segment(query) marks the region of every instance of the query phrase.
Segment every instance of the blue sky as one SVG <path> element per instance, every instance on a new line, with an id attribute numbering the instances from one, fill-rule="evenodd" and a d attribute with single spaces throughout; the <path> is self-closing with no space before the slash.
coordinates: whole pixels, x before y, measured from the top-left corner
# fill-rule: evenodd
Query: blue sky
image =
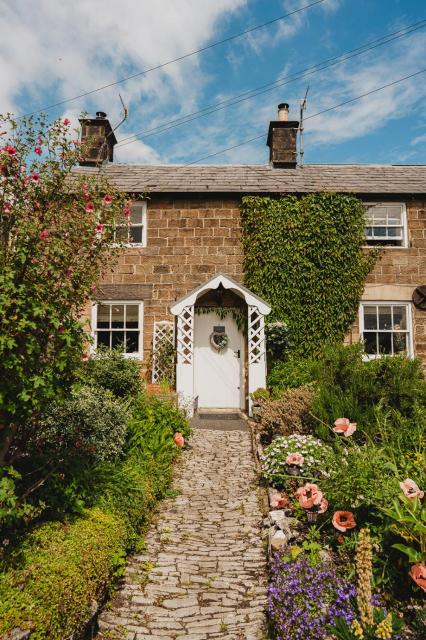
<path id="1" fill-rule="evenodd" d="M 2 0 L 0 18 L 6 26 L 0 44 L 0 112 L 11 111 L 19 115 L 90 90 L 184 54 L 305 5 L 312 0 L 85 0 L 65 4 L 52 0 Z M 129 107 L 129 120 L 116 132 L 119 140 L 244 92 L 310 66 L 425 18 L 426 6 L 423 0 L 325 0 L 321 4 L 246 36 L 135 79 L 49 111 L 52 117 L 70 117 L 76 125 L 79 112 L 107 111 L 113 124 L 120 120 L 119 91 Z M 426 28 L 390 44 L 319 73 L 154 136 L 140 138 L 115 150 L 118 162 L 177 163 L 190 162 L 265 132 L 265 138 L 204 161 L 215 163 L 267 163 L 266 134 L 269 120 L 274 119 L 278 102 L 289 101 L 292 115 L 297 118 L 299 102 L 309 84 L 307 116 L 426 67 Z M 426 73 L 335 111 L 305 121 L 305 163 L 424 163 L 426 159 Z"/>

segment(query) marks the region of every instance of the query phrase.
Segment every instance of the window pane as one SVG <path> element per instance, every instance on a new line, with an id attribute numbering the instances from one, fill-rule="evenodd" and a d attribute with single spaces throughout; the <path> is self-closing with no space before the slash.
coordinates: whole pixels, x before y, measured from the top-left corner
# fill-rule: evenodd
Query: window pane
<path id="1" fill-rule="evenodd" d="M 143 203 L 133 203 L 131 207 L 131 211 L 130 222 L 132 224 L 142 224 L 143 220 L 143 210 L 144 206 Z"/>
<path id="2" fill-rule="evenodd" d="M 126 243 L 128 242 L 129 234 L 129 228 L 126 224 L 122 226 L 117 226 L 116 229 L 116 241 L 122 243 L 120 242 Z"/>
<path id="3" fill-rule="evenodd" d="M 386 236 L 387 231 L 386 227 L 377 227 L 373 228 L 373 233 L 374 237 L 381 238 Z"/>
<path id="4" fill-rule="evenodd" d="M 97 346 L 104 346 L 110 348 L 110 335 L 111 335 L 109 331 L 98 331 L 97 334 Z"/>
<path id="5" fill-rule="evenodd" d="M 406 316 L 407 314 L 407 310 L 405 306 L 393 306 L 393 328 L 397 330 L 407 330 L 407 320 Z"/>
<path id="6" fill-rule="evenodd" d="M 130 242 L 133 243 L 141 244 L 142 242 L 142 235 L 143 227 L 131 227 L 130 232 Z"/>
<path id="7" fill-rule="evenodd" d="M 377 330 L 377 308 L 374 306 L 364 306 L 364 326 L 365 330 Z"/>
<path id="8" fill-rule="evenodd" d="M 97 328 L 110 328 L 110 305 L 98 304 L 97 307 Z"/>
<path id="9" fill-rule="evenodd" d="M 408 352 L 407 343 L 407 338 L 408 338 L 407 334 L 403 333 L 394 333 L 393 336 L 393 342 L 394 354 L 402 353 L 406 353 Z"/>
<path id="10" fill-rule="evenodd" d="M 401 225 L 402 217 L 402 211 L 400 206 L 390 206 L 387 208 L 388 216 L 388 224 L 393 225 Z"/>
<path id="11" fill-rule="evenodd" d="M 124 331 L 115 331 L 117 332 L 112 332 L 112 348 L 124 348 L 125 336 Z"/>
<path id="12" fill-rule="evenodd" d="M 376 354 L 378 353 L 377 348 L 377 333 L 373 332 L 364 332 L 363 336 L 364 340 L 365 348 L 365 353 L 368 354 Z"/>
<path id="13" fill-rule="evenodd" d="M 379 351 L 380 354 L 392 354 L 392 334 L 390 333 L 379 333 L 378 335 Z"/>
<path id="14" fill-rule="evenodd" d="M 124 328 L 124 305 L 112 305 L 112 307 L 111 324 L 112 328 Z"/>
<path id="15" fill-rule="evenodd" d="M 368 237 L 372 237 L 373 235 L 373 231 L 372 227 L 366 227 L 365 230 L 365 235 Z"/>
<path id="16" fill-rule="evenodd" d="M 391 308 L 390 306 L 378 306 L 379 318 L 379 329 L 383 329 L 388 330 L 392 329 Z"/>
<path id="17" fill-rule="evenodd" d="M 133 328 L 137 329 L 138 327 L 139 306 L 137 305 L 126 305 L 126 328 Z"/>
<path id="18" fill-rule="evenodd" d="M 139 352 L 139 332 L 133 331 L 127 331 L 126 334 L 126 353 L 135 353 Z"/>
<path id="19" fill-rule="evenodd" d="M 388 232 L 388 236 L 392 238 L 402 238 L 402 229 L 399 227 L 388 227 L 387 232 Z"/>

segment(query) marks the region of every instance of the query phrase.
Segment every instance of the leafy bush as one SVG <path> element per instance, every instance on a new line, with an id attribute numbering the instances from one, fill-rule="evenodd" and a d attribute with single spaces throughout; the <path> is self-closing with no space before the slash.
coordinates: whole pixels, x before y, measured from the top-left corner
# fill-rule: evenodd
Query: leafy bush
<path id="1" fill-rule="evenodd" d="M 272 322 L 267 324 L 265 329 L 267 350 L 269 355 L 274 359 L 283 359 L 290 349 L 291 345 L 291 339 L 289 329 L 287 324 L 283 322 Z"/>
<path id="2" fill-rule="evenodd" d="M 276 400 L 261 399 L 258 401 L 260 408 L 259 410 L 260 428 L 271 440 L 273 435 L 289 435 L 293 433 L 306 433 L 309 414 L 314 395 L 314 391 L 312 387 L 306 385 L 295 389 L 289 389 L 282 394 L 280 398 Z"/>
<path id="3" fill-rule="evenodd" d="M 381 404 L 400 413 L 404 417 L 410 418 L 415 415 L 418 406 L 424 406 L 426 398 L 426 381 L 419 361 L 397 356 L 385 357 L 368 362 L 362 360 L 362 346 L 358 344 L 347 347 L 340 345 L 328 347 L 315 368 L 315 376 L 318 381 L 318 389 L 311 412 L 323 422 L 329 423 L 340 417 L 345 416 L 358 423 L 358 427 L 373 436 L 377 435 L 376 415 L 377 405 Z"/>
<path id="4" fill-rule="evenodd" d="M 268 375 L 267 380 L 267 384 L 272 390 L 274 396 L 279 397 L 282 392 L 291 388 L 295 388 L 316 381 L 315 370 L 317 366 L 315 360 L 299 358 L 301 359 L 292 359 L 281 362 L 277 361 Z"/>
<path id="5" fill-rule="evenodd" d="M 298 475 L 305 478 L 326 478 L 333 474 L 336 468 L 336 462 L 334 452 L 329 446 L 312 436 L 306 435 L 293 434 L 287 437 L 278 437 L 266 448 L 262 460 L 262 472 L 264 477 L 269 480 L 276 486 L 283 486 L 288 478 L 288 468 L 286 463 L 286 459 L 289 454 L 296 453 L 303 455 L 303 462 L 300 466 L 300 471 Z"/>
<path id="6" fill-rule="evenodd" d="M 105 389 L 84 386 L 72 391 L 70 398 L 63 402 L 55 402 L 50 405 L 39 423 L 37 444 L 54 451 L 61 456 L 66 452 L 71 452 L 75 455 L 89 457 L 95 462 L 100 462 L 114 458 L 122 452 L 124 445 L 127 427 L 128 413 L 124 405 Z"/>
<path id="7" fill-rule="evenodd" d="M 354 618 L 351 600 L 355 595 L 355 588 L 348 582 L 338 576 L 335 568 L 331 565 L 321 563 L 312 567 L 304 555 L 300 556 L 294 561 L 288 561 L 277 553 L 274 557 L 271 570 L 271 580 L 268 591 L 268 612 L 273 623 L 277 640 L 319 640 L 328 637 L 327 626 L 336 622 L 341 616 L 349 622 Z"/>
<path id="8" fill-rule="evenodd" d="M 125 358 L 121 350 L 117 349 L 106 349 L 98 348 L 97 351 L 90 359 L 83 363 L 81 373 L 83 380 L 90 385 L 99 386 L 112 392 L 115 396 L 119 397 L 136 396 L 142 391 L 142 382 L 140 364 L 132 358 Z"/>
<path id="9" fill-rule="evenodd" d="M 63 524 L 59 522 L 44 524 L 26 537 L 20 546 L 2 564 L 0 574 L 0 636 L 4 637 L 12 628 L 33 629 L 31 636 L 35 640 L 65 638 L 82 631 L 84 624 L 90 619 L 94 600 L 99 601 L 104 595 L 113 575 L 122 569 L 127 539 L 126 522 L 115 515 L 94 508 L 86 516 L 75 521 Z"/>

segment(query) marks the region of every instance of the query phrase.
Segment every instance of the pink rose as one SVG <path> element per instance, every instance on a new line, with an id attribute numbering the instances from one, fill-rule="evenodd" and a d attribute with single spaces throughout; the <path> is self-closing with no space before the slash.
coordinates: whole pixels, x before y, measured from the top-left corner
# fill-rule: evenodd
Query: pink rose
<path id="1" fill-rule="evenodd" d="M 333 431 L 338 434 L 342 434 L 346 437 L 350 436 L 356 431 L 357 423 L 352 423 L 346 418 L 338 418 L 334 423 Z"/>
<path id="2" fill-rule="evenodd" d="M 40 156 L 42 155 L 42 151 L 41 147 L 37 146 L 34 148 L 34 152 Z"/>
<path id="3" fill-rule="evenodd" d="M 404 494 L 407 498 L 412 499 L 417 498 L 421 500 L 424 496 L 424 491 L 420 490 L 417 484 L 411 479 L 407 478 L 402 482 L 399 483 L 402 490 Z"/>
<path id="4" fill-rule="evenodd" d="M 97 288 L 96 284 L 92 284 L 91 287 L 91 292 L 94 293 L 96 292 Z"/>
<path id="5" fill-rule="evenodd" d="M 92 202 L 88 202 L 85 206 L 85 209 L 86 213 L 93 213 L 95 208 L 93 203 Z"/>
<path id="6" fill-rule="evenodd" d="M 299 502 L 302 508 L 306 509 L 310 509 L 319 505 L 323 499 L 323 495 L 316 484 L 308 483 L 301 487 L 297 490 L 296 495 L 298 496 Z"/>
<path id="7" fill-rule="evenodd" d="M 131 213 L 131 209 L 130 204 L 132 203 L 128 203 L 124 206 L 123 211 L 123 215 L 126 217 L 130 217 Z"/>
<path id="8" fill-rule="evenodd" d="M 176 445 L 180 448 L 183 448 L 185 444 L 185 441 L 183 436 L 180 432 L 176 432 L 174 436 L 174 441 Z"/>
<path id="9" fill-rule="evenodd" d="M 7 153 L 10 156 L 15 156 L 17 152 L 16 148 L 10 145 L 6 145 L 3 149 L 3 151 Z"/>
<path id="10" fill-rule="evenodd" d="M 356 522 L 354 516 L 351 512 L 345 511 L 336 511 L 333 516 L 332 521 L 333 526 L 339 531 L 343 532 L 343 533 L 350 529 L 356 528 Z"/>
<path id="11" fill-rule="evenodd" d="M 298 453 L 289 453 L 285 461 L 287 465 L 293 465 L 302 466 L 304 461 L 304 458 L 302 454 Z"/>
<path id="12" fill-rule="evenodd" d="M 40 239 L 45 240 L 49 237 L 49 232 L 46 230 L 42 230 L 39 235 Z"/>
<path id="13" fill-rule="evenodd" d="M 40 178 L 40 174 L 36 172 L 33 172 L 31 176 L 31 180 L 36 183 L 39 182 Z"/>
<path id="14" fill-rule="evenodd" d="M 105 225 L 100 223 L 99 222 L 96 226 L 96 232 L 98 233 L 102 233 L 104 231 Z"/>
<path id="15" fill-rule="evenodd" d="M 418 586 L 426 592 L 426 565 L 422 563 L 417 563 L 411 567 L 409 574 L 410 576 Z"/>
<path id="16" fill-rule="evenodd" d="M 112 196 L 107 194 L 107 195 L 104 196 L 103 200 L 106 204 L 110 204 L 112 202 L 113 198 Z"/>
<path id="17" fill-rule="evenodd" d="M 12 210 L 12 204 L 9 202 L 5 202 L 3 205 L 3 212 L 8 213 L 10 213 Z"/>
<path id="18" fill-rule="evenodd" d="M 67 118 L 66 117 L 63 121 L 63 123 L 65 126 L 69 126 L 71 123 L 71 121 Z"/>

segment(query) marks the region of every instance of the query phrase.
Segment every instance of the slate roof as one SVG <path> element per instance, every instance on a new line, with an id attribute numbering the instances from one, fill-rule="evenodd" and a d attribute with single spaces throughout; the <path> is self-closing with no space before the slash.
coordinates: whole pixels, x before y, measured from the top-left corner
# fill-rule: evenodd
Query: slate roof
<path id="1" fill-rule="evenodd" d="M 139 165 L 110 163 L 102 170 L 108 178 L 124 191 L 131 192 L 170 193 L 304 193 L 320 191 L 331 191 L 364 194 L 426 194 L 426 165 L 306 165 L 293 168 L 275 168 L 269 165 Z M 98 169 L 80 167 L 75 170 L 76 173 L 96 173 Z"/>

